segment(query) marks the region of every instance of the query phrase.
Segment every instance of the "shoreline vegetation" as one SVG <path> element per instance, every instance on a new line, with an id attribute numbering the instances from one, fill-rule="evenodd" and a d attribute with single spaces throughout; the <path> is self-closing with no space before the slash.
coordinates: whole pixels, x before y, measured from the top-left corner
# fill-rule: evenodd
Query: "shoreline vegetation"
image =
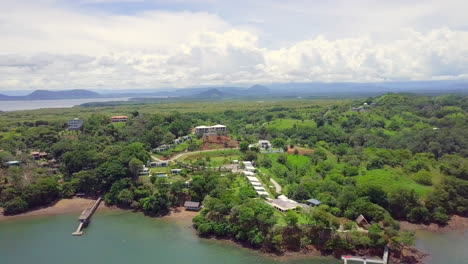
<path id="1" fill-rule="evenodd" d="M 15 215 L 3 215 L 3 208 L 0 208 L 0 223 L 5 222 L 44 216 L 55 216 L 69 214 L 79 214 L 94 203 L 95 199 L 73 197 L 69 199 L 62 199 L 49 206 Z M 280 254 L 262 251 L 247 244 L 239 242 L 234 239 L 220 238 L 213 236 L 202 236 L 203 239 L 207 239 L 232 246 L 247 249 L 256 252 L 265 257 L 282 261 L 300 259 L 327 257 L 331 257 L 334 255 L 320 250 L 312 246 L 296 251 L 285 251 Z M 439 225 L 434 223 L 428 224 L 416 224 L 405 221 L 400 221 L 400 228 L 404 231 L 417 231 L 422 230 L 437 233 L 443 233 L 457 231 L 468 230 L 468 217 L 453 215 L 446 225 Z M 189 211 L 182 207 L 175 207 L 170 209 L 169 213 L 165 215 L 155 217 L 147 216 L 157 220 L 174 222 L 180 224 L 194 232 L 197 232 L 192 221 L 195 216 L 199 215 L 199 212 Z M 399 254 L 405 257 L 412 257 L 420 263 L 431 253 L 421 252 L 413 248 L 404 247 Z M 103 212 L 122 211 L 134 213 L 143 213 L 141 212 L 119 208 L 115 206 L 108 206 L 102 202 L 97 211 Z"/>

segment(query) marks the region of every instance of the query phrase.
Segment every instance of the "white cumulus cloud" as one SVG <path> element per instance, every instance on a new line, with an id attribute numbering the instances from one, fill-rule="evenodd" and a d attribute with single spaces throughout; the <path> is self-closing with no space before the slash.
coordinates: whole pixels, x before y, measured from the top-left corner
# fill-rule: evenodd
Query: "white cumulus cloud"
<path id="1" fill-rule="evenodd" d="M 0 11 L 0 90 L 31 89 L 111 88 L 116 89 L 180 87 L 202 85 L 246 85 L 258 83 L 318 81 L 347 81 L 354 82 L 404 80 L 457 79 L 468 78 L 468 30 L 439 27 L 428 30 L 420 30 L 410 27 L 401 27 L 382 39 L 375 34 L 359 34 L 339 37 L 322 34 L 315 34 L 301 40 L 284 42 L 280 41 L 274 45 L 264 45 L 265 33 L 259 28 L 231 23 L 216 14 L 205 12 L 153 10 L 124 15 L 101 12 L 84 13 L 79 9 L 67 8 L 49 0 L 37 5 L 21 1 L 17 4 L 8 5 Z"/>

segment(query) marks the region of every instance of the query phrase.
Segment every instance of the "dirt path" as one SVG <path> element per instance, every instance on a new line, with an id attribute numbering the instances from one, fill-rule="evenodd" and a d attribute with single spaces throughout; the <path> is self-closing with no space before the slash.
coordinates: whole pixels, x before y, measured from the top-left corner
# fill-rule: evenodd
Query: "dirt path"
<path id="1" fill-rule="evenodd" d="M 272 178 L 270 178 L 270 182 L 275 186 L 276 193 L 281 194 L 282 190 L 282 187 Z"/>

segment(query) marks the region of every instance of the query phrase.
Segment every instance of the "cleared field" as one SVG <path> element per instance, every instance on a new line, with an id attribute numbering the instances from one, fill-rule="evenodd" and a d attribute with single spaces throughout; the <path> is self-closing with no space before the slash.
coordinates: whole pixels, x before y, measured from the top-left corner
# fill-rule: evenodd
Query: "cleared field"
<path id="1" fill-rule="evenodd" d="M 282 130 L 294 128 L 294 126 L 301 127 L 305 127 L 316 128 L 317 126 L 314 120 L 307 120 L 287 119 L 277 119 L 266 124 L 266 127 L 270 129 L 277 129 Z"/>
<path id="2" fill-rule="evenodd" d="M 415 190 L 420 195 L 424 196 L 431 191 L 432 187 L 419 184 L 410 178 L 410 176 L 404 175 L 400 172 L 396 170 L 388 169 L 378 169 L 369 171 L 364 175 L 356 176 L 357 185 L 374 185 L 382 187 L 384 191 L 389 193 L 397 190 L 401 188 L 406 188 Z"/>

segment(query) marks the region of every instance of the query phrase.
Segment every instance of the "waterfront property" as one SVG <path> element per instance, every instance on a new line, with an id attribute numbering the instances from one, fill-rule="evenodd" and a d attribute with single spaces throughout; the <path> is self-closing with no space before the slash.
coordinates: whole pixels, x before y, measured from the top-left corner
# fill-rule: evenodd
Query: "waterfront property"
<path id="1" fill-rule="evenodd" d="M 127 122 L 128 120 L 128 116 L 112 116 L 111 118 L 111 122 Z"/>
<path id="2" fill-rule="evenodd" d="M 277 199 L 267 199 L 267 202 L 276 209 L 281 212 L 285 212 L 290 210 L 294 210 L 299 207 L 305 208 L 309 208 L 309 206 L 305 204 L 301 203 L 299 203 L 283 195 L 279 195 Z"/>
<path id="3" fill-rule="evenodd" d="M 185 206 L 186 210 L 195 211 L 199 211 L 201 209 L 200 202 L 188 201 L 187 200 L 184 204 L 184 208 Z"/>
<path id="4" fill-rule="evenodd" d="M 79 130 L 83 127 L 84 121 L 78 118 L 73 118 L 75 119 L 68 120 L 67 123 L 67 129 L 70 130 Z"/>
<path id="5" fill-rule="evenodd" d="M 221 134 L 225 134 L 227 131 L 227 127 L 223 125 L 219 124 L 212 126 L 198 126 L 193 129 L 193 133 L 199 135 L 204 135 Z"/>

